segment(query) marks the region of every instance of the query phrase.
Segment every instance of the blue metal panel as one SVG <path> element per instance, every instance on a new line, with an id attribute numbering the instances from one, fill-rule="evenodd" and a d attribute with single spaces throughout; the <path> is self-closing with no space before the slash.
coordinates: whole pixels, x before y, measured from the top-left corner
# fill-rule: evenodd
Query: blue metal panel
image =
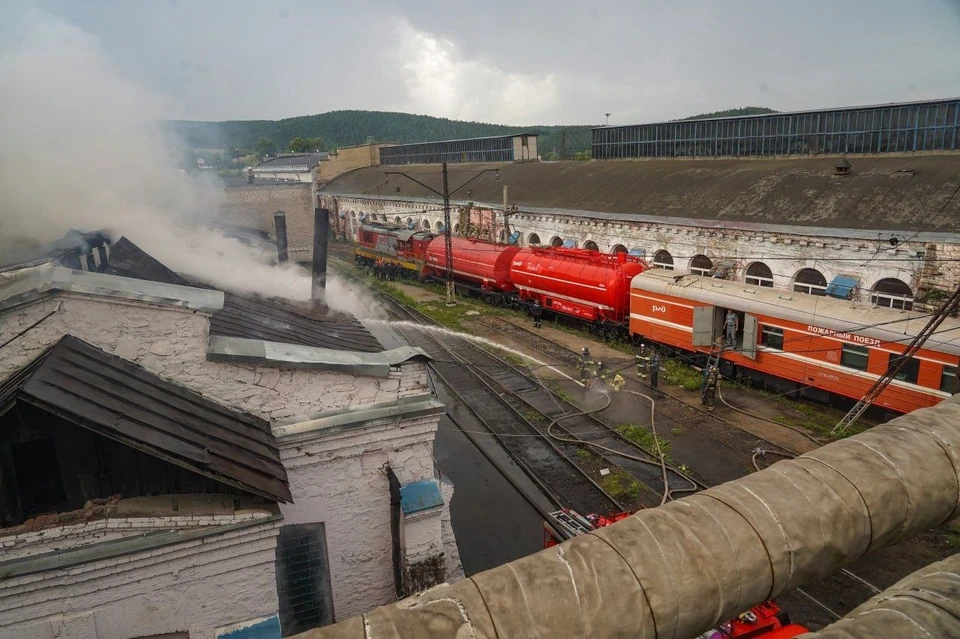
<path id="1" fill-rule="evenodd" d="M 854 278 L 843 276 L 835 276 L 825 290 L 825 295 L 841 299 L 848 299 L 852 291 L 859 285 L 859 281 Z"/>
<path id="2" fill-rule="evenodd" d="M 576 240 L 570 239 L 564 241 L 562 247 L 565 248 L 575 248 L 576 246 Z"/>
<path id="3" fill-rule="evenodd" d="M 401 506 L 402 512 L 406 515 L 436 507 L 441 506 L 443 502 L 438 483 L 432 480 L 425 480 L 404 485 L 400 487 L 401 497 Z"/>
<path id="4" fill-rule="evenodd" d="M 281 629 L 278 616 L 274 616 L 248 621 L 217 629 L 216 634 L 217 639 L 281 639 Z"/>

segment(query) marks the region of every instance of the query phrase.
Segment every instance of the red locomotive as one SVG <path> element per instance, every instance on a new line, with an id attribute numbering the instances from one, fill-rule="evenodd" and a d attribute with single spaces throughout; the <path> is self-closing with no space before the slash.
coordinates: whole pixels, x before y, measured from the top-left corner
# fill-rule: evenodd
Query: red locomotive
<path id="1" fill-rule="evenodd" d="M 536 300 L 548 316 L 552 314 L 576 319 L 586 324 L 596 333 L 611 338 L 628 336 L 627 323 L 629 312 L 629 283 L 633 277 L 650 267 L 642 259 L 624 254 L 605 255 L 593 250 L 557 248 L 521 248 L 514 245 L 498 244 L 472 238 L 452 237 L 453 273 L 458 293 L 478 296 L 490 303 L 528 309 Z M 446 270 L 444 236 L 383 223 L 367 223 L 359 231 L 355 253 L 358 263 L 371 264 L 379 260 L 398 265 L 402 274 L 422 280 L 443 280 Z"/>
<path id="2" fill-rule="evenodd" d="M 760 287 L 740 282 L 655 270 L 636 276 L 632 282 L 630 332 L 635 336 L 690 352 L 708 353 L 716 349 L 716 339 L 727 340 L 725 322 L 729 312 L 735 315 L 735 342 L 720 352 L 722 373 L 730 378 L 735 374 L 775 386 L 780 390 L 827 402 L 832 394 L 858 400 L 930 319 L 927 312 L 886 308 L 844 300 Z M 960 321 L 948 317 L 878 398 L 876 405 L 901 413 L 935 404 L 957 392 L 958 358 L 960 354 Z"/>

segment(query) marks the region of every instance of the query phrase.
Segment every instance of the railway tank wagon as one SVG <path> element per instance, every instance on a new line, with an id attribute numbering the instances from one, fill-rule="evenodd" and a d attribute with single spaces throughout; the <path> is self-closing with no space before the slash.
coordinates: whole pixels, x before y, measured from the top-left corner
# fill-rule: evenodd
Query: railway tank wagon
<path id="1" fill-rule="evenodd" d="M 752 380 L 772 382 L 782 389 L 823 401 L 834 395 L 859 400 L 930 319 L 929 313 L 877 307 L 850 301 L 746 285 L 740 282 L 653 270 L 634 277 L 631 286 L 630 328 L 632 335 L 690 352 L 709 353 L 718 338 L 724 337 L 724 320 L 728 311 L 734 311 L 738 320 L 735 347 L 721 352 L 723 374 L 730 376 L 738 369 Z M 935 404 L 957 392 L 957 369 L 960 358 L 960 320 L 948 318 L 874 403 L 899 414 Z"/>
<path id="2" fill-rule="evenodd" d="M 511 264 L 510 277 L 522 301 L 539 301 L 546 311 L 577 318 L 591 324 L 595 332 L 610 338 L 625 336 L 629 309 L 629 288 L 631 279 L 649 268 L 645 261 L 625 254 L 605 255 L 593 250 L 554 248 L 525 248 L 516 253 Z"/>
<path id="3" fill-rule="evenodd" d="M 479 293 L 488 301 L 502 303 L 504 294 L 513 293 L 514 287 L 510 277 L 510 264 L 520 249 L 515 246 L 496 244 L 481 240 L 451 236 L 454 277 L 460 285 Z M 445 277 L 447 264 L 446 260 L 444 236 L 437 236 L 427 245 L 424 260 L 423 277 L 441 279 Z"/>

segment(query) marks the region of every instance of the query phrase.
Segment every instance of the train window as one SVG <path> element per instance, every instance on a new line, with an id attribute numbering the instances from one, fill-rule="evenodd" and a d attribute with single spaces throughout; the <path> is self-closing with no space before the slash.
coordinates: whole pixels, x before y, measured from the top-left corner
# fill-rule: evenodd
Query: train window
<path id="1" fill-rule="evenodd" d="M 940 390 L 948 393 L 955 394 L 958 392 L 957 381 L 957 376 L 958 368 L 954 366 L 944 366 L 942 371 L 940 383 Z"/>
<path id="2" fill-rule="evenodd" d="M 784 337 L 783 330 L 784 329 L 767 326 L 763 326 L 761 336 L 761 345 L 778 350 L 783 350 Z"/>
<path id="3" fill-rule="evenodd" d="M 914 358 L 905 363 L 894 378 L 900 381 L 904 381 L 910 383 L 915 383 L 918 381 L 920 361 Z M 888 366 L 894 363 L 899 356 L 893 353 L 889 353 Z"/>
<path id="4" fill-rule="evenodd" d="M 844 344 L 842 348 L 841 359 L 841 365 L 847 367 L 859 370 L 866 370 L 869 356 L 869 348 L 862 346 L 848 344 Z"/>

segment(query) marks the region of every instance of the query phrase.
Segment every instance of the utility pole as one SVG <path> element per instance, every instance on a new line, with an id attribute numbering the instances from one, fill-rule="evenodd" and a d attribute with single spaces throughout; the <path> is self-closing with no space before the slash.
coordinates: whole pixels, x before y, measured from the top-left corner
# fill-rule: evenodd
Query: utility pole
<path id="1" fill-rule="evenodd" d="M 444 233 L 445 237 L 444 241 L 446 270 L 445 272 L 446 282 L 446 305 L 451 306 L 456 304 L 453 276 L 453 268 L 452 261 L 453 257 L 452 248 L 452 234 L 450 214 L 450 198 L 448 178 L 448 166 L 445 160 L 442 164 L 442 181 L 444 216 Z"/>
<path id="2" fill-rule="evenodd" d="M 442 191 L 438 191 L 406 173 L 398 171 L 386 171 L 385 184 L 389 184 L 389 175 L 400 175 L 414 182 L 443 199 L 444 223 L 445 274 L 447 298 L 446 305 L 451 306 L 456 304 L 454 289 L 452 255 L 452 232 L 450 214 L 450 198 L 459 191 L 482 175 L 489 172 L 495 172 L 495 179 L 499 180 L 499 168 L 486 169 L 482 170 L 461 185 L 451 191 L 449 186 L 447 161 L 442 163 Z M 397 187 L 397 193 L 401 189 Z"/>

